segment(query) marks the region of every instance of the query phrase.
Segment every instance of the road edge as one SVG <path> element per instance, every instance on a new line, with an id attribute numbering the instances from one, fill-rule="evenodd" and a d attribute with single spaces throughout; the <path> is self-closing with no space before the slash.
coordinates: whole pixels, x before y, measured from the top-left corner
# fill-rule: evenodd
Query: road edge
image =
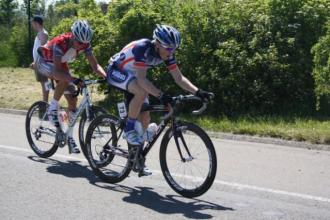
<path id="1" fill-rule="evenodd" d="M 265 137 L 255 136 L 237 134 L 218 132 L 210 131 L 207 131 L 211 138 L 216 138 L 235 141 L 251 142 L 254 143 L 268 144 L 284 146 L 299 148 L 302 148 L 311 150 L 315 150 L 330 151 L 330 145 L 316 144 L 305 142 L 291 141 L 278 138 Z M 26 115 L 27 111 L 25 110 L 10 109 L 4 108 L 0 108 L 0 113 L 8 114 L 21 115 Z"/>
<path id="2" fill-rule="evenodd" d="M 27 111 L 26 110 L 10 109 L 4 108 L 0 108 L 0 113 L 9 114 L 22 115 L 26 115 Z"/>

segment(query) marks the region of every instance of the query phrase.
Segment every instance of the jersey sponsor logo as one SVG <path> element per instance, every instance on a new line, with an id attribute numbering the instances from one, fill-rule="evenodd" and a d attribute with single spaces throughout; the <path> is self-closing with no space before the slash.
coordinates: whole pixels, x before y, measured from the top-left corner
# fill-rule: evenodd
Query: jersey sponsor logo
<path id="1" fill-rule="evenodd" d="M 128 76 L 129 75 L 125 72 L 113 71 L 110 74 L 110 78 L 116 82 L 118 83 L 122 83 L 122 82 L 126 81 L 126 80 Z"/>
<path id="2" fill-rule="evenodd" d="M 121 53 L 120 55 L 120 59 L 121 61 L 125 60 L 126 56 L 125 53 Z"/>

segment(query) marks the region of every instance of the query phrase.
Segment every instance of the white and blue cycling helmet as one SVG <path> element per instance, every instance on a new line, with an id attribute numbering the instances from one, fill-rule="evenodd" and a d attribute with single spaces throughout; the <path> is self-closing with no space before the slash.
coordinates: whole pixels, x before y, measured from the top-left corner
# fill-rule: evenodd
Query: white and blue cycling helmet
<path id="1" fill-rule="evenodd" d="M 179 31 L 173 27 L 166 25 L 161 25 L 157 24 L 157 26 L 153 33 L 153 39 L 159 41 L 162 46 L 167 47 L 174 48 L 174 49 L 178 48 L 181 42 L 181 37 Z"/>
<path id="2" fill-rule="evenodd" d="M 76 21 L 75 21 L 71 28 L 71 30 L 77 41 L 84 43 L 90 43 L 92 39 L 93 32 L 90 26 L 86 20 L 78 20 Z"/>

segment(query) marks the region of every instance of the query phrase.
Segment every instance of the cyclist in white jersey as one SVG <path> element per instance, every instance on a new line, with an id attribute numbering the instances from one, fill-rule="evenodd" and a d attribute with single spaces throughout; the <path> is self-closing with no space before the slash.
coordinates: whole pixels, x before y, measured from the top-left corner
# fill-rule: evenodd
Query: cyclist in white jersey
<path id="1" fill-rule="evenodd" d="M 107 72 L 108 83 L 123 90 L 125 90 L 134 95 L 129 102 L 127 123 L 124 130 L 124 136 L 129 143 L 133 145 L 139 145 L 143 143 L 143 139 L 137 130 L 136 125 L 137 120 L 141 121 L 143 129 L 147 128 L 150 121 L 150 116 L 148 112 L 140 112 L 143 103 L 147 101 L 148 94 L 158 97 L 161 102 L 166 105 L 172 101 L 171 96 L 163 92 L 152 84 L 146 77 L 148 69 L 160 64 L 165 63 L 169 72 L 172 76 L 177 85 L 183 89 L 204 99 L 210 100 L 209 93 L 200 89 L 191 83 L 181 72 L 176 63 L 174 52 L 179 46 L 181 41 L 180 33 L 173 27 L 165 25 L 158 25 L 153 33 L 153 40 L 143 39 L 131 42 L 109 60 L 109 66 Z"/>

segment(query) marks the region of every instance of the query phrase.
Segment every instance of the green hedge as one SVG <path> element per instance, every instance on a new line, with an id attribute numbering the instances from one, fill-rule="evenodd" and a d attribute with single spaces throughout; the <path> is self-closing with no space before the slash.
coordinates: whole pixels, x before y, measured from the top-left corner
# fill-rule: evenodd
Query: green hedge
<path id="1" fill-rule="evenodd" d="M 327 34 L 319 39 L 318 43 L 312 48 L 312 51 L 314 55 L 314 65 L 313 73 L 315 80 L 316 84 L 315 91 L 318 99 L 318 103 L 317 107 L 320 108 L 320 104 L 323 97 L 323 101 L 329 101 L 324 98 L 330 95 L 330 22 L 328 22 L 327 29 Z M 330 105 L 327 102 L 328 106 Z"/>
<path id="2" fill-rule="evenodd" d="M 106 64 L 108 59 L 130 41 L 145 37 L 150 38 L 156 23 L 163 23 L 172 25 L 178 28 L 182 34 L 182 45 L 176 55 L 180 67 L 183 73 L 197 85 L 206 90 L 213 91 L 217 96 L 209 113 L 216 115 L 223 113 L 230 115 L 235 115 L 244 113 L 257 114 L 309 114 L 314 113 L 316 104 L 315 91 L 319 91 L 319 85 L 315 85 L 313 74 L 313 56 L 310 49 L 321 39 L 314 50 L 316 66 L 314 73 L 317 83 L 321 82 L 317 78 L 323 71 L 324 64 L 318 64 L 320 47 L 324 44 L 328 46 L 329 35 L 326 31 L 326 23 L 329 18 L 329 1 L 325 0 L 245 0 L 229 1 L 211 0 L 207 1 L 191 0 L 129 0 L 111 1 L 108 14 L 103 14 L 92 0 L 82 0 L 76 7 L 78 18 L 85 18 L 92 24 L 95 34 L 93 41 L 94 52 L 102 65 Z M 181 92 L 162 67 L 150 72 L 149 76 L 156 85 L 174 95 Z M 90 74 L 90 69 L 85 59 L 81 58 L 71 66 L 80 75 Z M 52 36 L 68 30 L 72 22 L 77 17 L 69 17 L 61 21 L 53 30 Z M 324 54 L 330 54 L 328 49 Z"/>

